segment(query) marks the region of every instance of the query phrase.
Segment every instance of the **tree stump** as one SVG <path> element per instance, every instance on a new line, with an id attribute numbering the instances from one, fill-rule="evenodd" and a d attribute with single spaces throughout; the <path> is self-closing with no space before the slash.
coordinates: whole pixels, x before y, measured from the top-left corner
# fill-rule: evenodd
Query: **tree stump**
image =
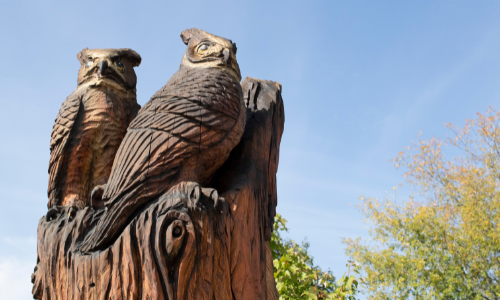
<path id="1" fill-rule="evenodd" d="M 279 147 L 284 127 L 284 110 L 281 95 L 281 85 L 276 82 L 247 78 L 241 83 L 247 111 L 247 121 L 244 135 L 225 163 L 214 176 L 209 187 L 201 187 L 196 182 L 182 182 L 156 198 L 130 218 L 130 222 L 112 245 L 103 250 L 86 253 L 80 250 L 80 245 L 92 231 L 103 212 L 87 207 L 76 212 L 67 207 L 53 208 L 41 219 L 38 226 L 37 265 L 32 276 L 34 299 L 104 299 L 208 299 L 278 299 L 274 281 L 269 246 L 277 202 L 276 177 L 279 155 Z"/>

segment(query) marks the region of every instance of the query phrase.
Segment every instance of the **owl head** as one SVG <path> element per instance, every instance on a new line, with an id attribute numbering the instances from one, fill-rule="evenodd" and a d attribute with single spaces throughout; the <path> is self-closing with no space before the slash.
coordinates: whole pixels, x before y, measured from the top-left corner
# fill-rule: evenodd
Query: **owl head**
<path id="1" fill-rule="evenodd" d="M 199 29 L 194 28 L 185 30 L 180 34 L 183 41 L 187 46 L 185 54 L 181 63 L 181 68 L 210 68 L 214 67 L 223 69 L 239 81 L 241 81 L 241 76 L 239 66 L 236 59 L 236 53 L 237 51 L 236 44 L 230 40 L 211 34 Z"/>
<path id="2" fill-rule="evenodd" d="M 78 74 L 78 85 L 109 85 L 127 90 L 135 88 L 137 81 L 137 77 L 133 67 L 139 66 L 141 62 L 141 58 L 138 53 L 130 49 L 91 49 L 86 48 L 78 53 L 77 57 L 81 64 L 81 67 Z"/>

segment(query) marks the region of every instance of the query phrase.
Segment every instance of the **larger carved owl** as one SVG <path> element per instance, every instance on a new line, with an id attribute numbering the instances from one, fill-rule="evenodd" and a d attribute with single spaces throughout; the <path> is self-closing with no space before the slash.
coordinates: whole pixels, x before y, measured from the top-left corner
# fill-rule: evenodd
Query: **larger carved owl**
<path id="1" fill-rule="evenodd" d="M 214 173 L 223 163 L 240 140 L 244 130 L 246 115 L 240 83 L 241 77 L 236 57 L 236 45 L 227 39 L 216 36 L 199 29 L 188 29 L 181 33 L 181 37 L 187 48 L 178 71 L 172 76 L 164 87 L 160 89 L 140 111 L 130 126 L 114 161 L 112 172 L 103 196 L 105 208 L 93 234 L 82 245 L 81 250 L 90 251 L 103 248 L 119 235 L 121 231 L 139 209 L 156 197 L 166 192 L 169 188 L 182 181 L 191 181 L 206 185 Z"/>
<path id="2" fill-rule="evenodd" d="M 137 79 L 134 68 L 140 64 L 141 58 L 135 51 L 128 49 L 84 49 L 76 56 L 82 64 L 78 74 L 78 87 L 63 103 L 57 116 L 53 127 L 50 146 L 49 181 L 48 190 L 49 208 L 55 205 L 72 205 L 81 209 L 89 203 L 91 191 L 96 186 L 105 184 L 108 180 L 115 155 L 130 123 L 135 116 L 140 107 L 137 103 L 136 96 L 136 85 Z"/>

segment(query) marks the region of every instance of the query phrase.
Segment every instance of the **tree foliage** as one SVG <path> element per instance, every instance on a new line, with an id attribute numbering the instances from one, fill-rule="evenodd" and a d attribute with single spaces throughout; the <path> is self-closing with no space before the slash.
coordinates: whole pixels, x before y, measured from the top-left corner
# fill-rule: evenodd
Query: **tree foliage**
<path id="1" fill-rule="evenodd" d="M 490 109 L 487 114 L 479 114 L 475 120 L 467 120 L 464 129 L 447 124 L 453 134 L 451 138 L 441 139 L 420 140 L 400 153 L 394 160 L 396 167 L 405 169 L 404 178 L 416 191 L 407 201 L 398 201 L 386 198 L 383 202 L 372 198 L 361 198 L 360 208 L 372 226 L 370 231 L 372 242 L 364 242 L 359 239 L 345 239 L 347 254 L 358 263 L 357 271 L 363 274 L 362 289 L 370 295 L 370 299 L 500 299 L 500 230 L 499 226 L 500 218 L 500 113 Z M 445 158 L 445 151 L 460 154 L 452 159 Z"/>
<path id="2" fill-rule="evenodd" d="M 289 231 L 286 227 L 286 220 L 277 214 L 274 224 L 274 229 L 271 242 L 270 243 L 273 257 L 274 271 L 278 291 L 280 295 L 280 300 L 289 299 L 346 299 L 353 300 L 356 293 L 358 284 L 354 276 L 344 276 L 335 283 L 335 278 L 330 271 L 324 272 L 318 266 L 314 266 L 313 259 L 308 252 L 309 244 L 305 241 L 300 245 L 293 241 L 282 238 L 280 233 L 284 231 Z"/>

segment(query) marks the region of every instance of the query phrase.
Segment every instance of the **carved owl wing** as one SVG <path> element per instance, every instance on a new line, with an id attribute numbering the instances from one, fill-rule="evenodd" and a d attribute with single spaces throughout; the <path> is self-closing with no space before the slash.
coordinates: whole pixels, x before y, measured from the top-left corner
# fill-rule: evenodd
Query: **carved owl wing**
<path id="1" fill-rule="evenodd" d="M 51 207 L 59 202 L 58 196 L 59 190 L 59 179 L 62 165 L 65 163 L 68 144 L 70 143 L 70 136 L 82 104 L 82 97 L 83 93 L 75 91 L 64 101 L 55 120 L 51 135 L 50 150 L 49 175 L 48 194 L 49 200 L 48 207 Z"/>
<path id="2" fill-rule="evenodd" d="M 117 197 L 123 192 L 141 186 L 143 195 L 163 193 L 179 171 L 180 167 L 187 158 L 200 152 L 218 143 L 233 129 L 241 111 L 239 90 L 233 87 L 223 88 L 224 84 L 231 85 L 230 78 L 213 78 L 222 73 L 201 72 L 178 73 L 171 78 L 164 88 L 157 92 L 141 110 L 131 124 L 116 156 L 112 172 L 104 196 L 105 200 Z"/>

